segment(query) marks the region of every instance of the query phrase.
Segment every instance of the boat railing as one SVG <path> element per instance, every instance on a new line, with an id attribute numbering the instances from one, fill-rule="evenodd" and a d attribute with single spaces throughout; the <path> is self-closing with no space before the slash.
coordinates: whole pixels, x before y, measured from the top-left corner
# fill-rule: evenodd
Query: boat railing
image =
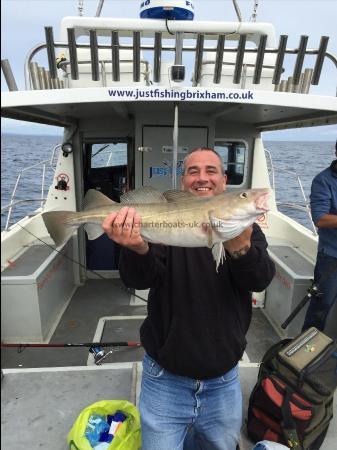
<path id="1" fill-rule="evenodd" d="M 317 231 L 314 223 L 312 217 L 310 206 L 304 190 L 303 185 L 299 176 L 295 170 L 286 169 L 277 167 L 277 172 L 288 173 L 294 176 L 297 181 L 301 194 L 303 198 L 303 203 L 299 202 L 292 202 L 276 201 L 276 205 L 279 206 L 297 210 L 306 213 L 307 216 L 312 227 L 313 234 L 317 237 Z M 269 150 L 265 149 L 265 153 L 267 154 L 269 162 L 269 171 L 271 179 L 271 186 L 276 195 L 275 169 L 271 153 Z"/>
<path id="2" fill-rule="evenodd" d="M 42 208 L 46 200 L 45 195 L 46 172 L 47 168 L 48 168 L 55 172 L 55 156 L 57 149 L 61 147 L 62 144 L 58 144 L 53 148 L 51 158 L 43 160 L 30 166 L 24 168 L 20 171 L 18 175 L 11 195 L 9 204 L 1 208 L 1 215 L 8 210 L 4 231 L 7 231 L 10 225 L 10 220 L 15 206 L 26 203 L 36 202 L 40 202 L 40 207 Z M 27 172 L 37 168 L 38 167 L 42 167 L 41 186 L 40 195 L 38 198 L 24 199 L 17 200 L 16 198 L 18 187 L 23 177 L 23 174 L 27 173 Z"/>
<path id="3" fill-rule="evenodd" d="M 98 26 L 85 28 L 85 34 L 89 35 L 90 43 L 80 43 L 76 41 L 79 31 L 76 27 L 67 28 L 67 41 L 54 42 L 53 27 L 45 27 L 46 42 L 34 47 L 27 56 L 25 64 L 26 89 L 51 89 L 64 87 L 60 76 L 69 81 L 67 87 L 86 87 L 75 82 L 84 76 L 95 82 L 101 82 L 100 86 L 116 84 L 126 80 L 121 77 L 126 52 L 130 57 L 127 61 L 131 67 L 132 81 L 138 83 L 164 85 L 172 81 L 184 81 L 186 68 L 183 59 L 183 55 L 192 54 L 194 60 L 188 62 L 192 69 L 192 86 L 219 86 L 239 88 L 256 88 L 267 81 L 266 89 L 287 92 L 308 93 L 310 85 L 318 85 L 324 61 L 328 59 L 337 67 L 337 58 L 327 51 L 329 37 L 322 36 L 317 50 L 307 48 L 308 36 L 301 36 L 297 48 L 287 48 L 288 35 L 281 35 L 278 46 L 267 46 L 271 41 L 267 34 L 255 35 L 253 39 L 251 34 L 237 30 L 233 33 L 215 33 L 210 30 L 205 32 L 187 31 L 174 31 L 169 34 L 161 30 L 132 31 L 124 28 L 119 30 L 114 28 L 101 30 Z M 286 55 L 296 55 L 293 69 L 287 79 L 281 80 Z M 32 59 L 42 50 L 46 50 L 48 58 L 48 70 L 38 66 Z M 317 56 L 312 68 L 303 68 L 306 55 Z M 162 61 L 163 55 L 168 53 L 173 54 L 172 61 L 168 66 Z M 101 32 L 104 37 L 110 36 L 111 44 L 97 42 Z M 146 77 L 142 79 L 141 66 L 146 65 Z M 61 49 L 65 52 L 56 58 L 55 49 Z M 167 70 L 174 78 L 163 81 L 163 77 L 167 77 Z M 237 45 L 229 47 L 228 42 L 237 41 Z M 142 56 L 143 50 L 150 57 L 145 60 Z M 147 60 L 153 60 L 153 66 L 149 64 Z M 80 68 L 87 65 L 85 72 Z M 152 79 L 147 76 L 151 70 Z M 90 58 L 83 58 L 83 53 Z M 109 74 L 106 69 L 109 64 Z"/>

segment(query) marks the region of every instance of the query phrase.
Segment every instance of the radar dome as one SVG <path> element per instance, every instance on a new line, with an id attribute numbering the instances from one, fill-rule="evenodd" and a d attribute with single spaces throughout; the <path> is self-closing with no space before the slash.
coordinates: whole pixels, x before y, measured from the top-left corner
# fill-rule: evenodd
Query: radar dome
<path id="1" fill-rule="evenodd" d="M 193 20 L 194 16 L 194 7 L 192 1 L 182 0 L 165 0 L 143 0 L 140 5 L 140 17 L 148 19 L 157 19 L 180 20 Z"/>

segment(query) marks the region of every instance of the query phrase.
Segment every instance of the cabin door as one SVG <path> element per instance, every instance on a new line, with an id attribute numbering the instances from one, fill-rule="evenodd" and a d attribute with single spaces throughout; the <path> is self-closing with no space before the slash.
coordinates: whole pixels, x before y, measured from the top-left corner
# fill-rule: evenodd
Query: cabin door
<path id="1" fill-rule="evenodd" d="M 99 140 L 91 140 L 85 144 L 86 152 L 85 182 L 84 184 L 86 193 L 89 189 L 96 189 L 115 202 L 119 202 L 121 196 L 127 189 L 129 185 L 128 160 L 128 156 L 130 153 L 130 142 L 126 139 L 121 139 Z M 118 265 L 120 246 L 111 240 L 104 234 L 97 239 L 89 241 L 86 236 L 86 254 L 87 268 L 93 270 L 118 270 Z"/>
<path id="2" fill-rule="evenodd" d="M 171 180 L 172 176 L 173 142 L 173 127 L 169 126 L 165 127 L 161 126 L 143 126 L 142 164 L 142 185 L 147 186 L 153 186 L 162 192 L 172 188 L 172 184 Z M 198 147 L 204 147 L 208 145 L 208 127 L 179 127 L 178 142 L 177 188 L 180 189 L 180 177 L 182 173 L 182 164 L 184 158 L 191 149 Z"/>

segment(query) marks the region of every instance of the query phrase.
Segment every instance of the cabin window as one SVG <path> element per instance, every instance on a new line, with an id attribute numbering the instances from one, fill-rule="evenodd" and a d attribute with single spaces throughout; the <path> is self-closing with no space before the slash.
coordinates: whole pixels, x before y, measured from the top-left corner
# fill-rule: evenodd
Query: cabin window
<path id="1" fill-rule="evenodd" d="M 227 184 L 232 185 L 242 185 L 244 178 L 244 173 L 246 153 L 246 146 L 243 142 L 225 141 L 217 141 L 214 148 L 220 155 L 223 161 L 224 168 L 228 178 L 227 180 Z"/>
<path id="2" fill-rule="evenodd" d="M 118 142 L 120 143 L 98 143 L 92 144 L 91 151 L 91 161 L 90 168 L 98 168 L 109 167 L 122 166 L 127 165 L 127 143 Z"/>
<path id="3" fill-rule="evenodd" d="M 95 189 L 100 191 L 111 199 L 118 202 L 120 197 L 130 185 L 128 166 L 128 157 L 130 150 L 130 141 L 120 139 L 112 140 L 102 140 L 94 142 L 89 142 L 85 144 L 86 163 L 84 169 L 84 184 L 85 192 L 89 189 Z"/>

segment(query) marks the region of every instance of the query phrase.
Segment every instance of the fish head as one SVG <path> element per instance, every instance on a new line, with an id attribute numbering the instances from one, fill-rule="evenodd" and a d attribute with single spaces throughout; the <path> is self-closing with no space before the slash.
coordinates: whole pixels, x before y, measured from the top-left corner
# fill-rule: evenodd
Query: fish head
<path id="1" fill-rule="evenodd" d="M 264 189 L 252 189 L 238 192 L 224 193 L 214 197 L 213 203 L 214 209 L 209 210 L 209 217 L 212 228 L 219 237 L 224 241 L 231 239 L 239 235 L 247 228 L 254 223 L 257 217 L 269 211 L 268 201 L 270 193 L 269 189 Z"/>
<path id="2" fill-rule="evenodd" d="M 213 198 L 217 200 L 217 206 L 215 209 L 218 216 L 224 220 L 232 218 L 243 219 L 252 216 L 254 218 L 269 211 L 268 201 L 270 193 L 269 189 L 260 188 L 262 189 L 249 189 L 244 191 L 227 193 L 225 192 Z"/>

